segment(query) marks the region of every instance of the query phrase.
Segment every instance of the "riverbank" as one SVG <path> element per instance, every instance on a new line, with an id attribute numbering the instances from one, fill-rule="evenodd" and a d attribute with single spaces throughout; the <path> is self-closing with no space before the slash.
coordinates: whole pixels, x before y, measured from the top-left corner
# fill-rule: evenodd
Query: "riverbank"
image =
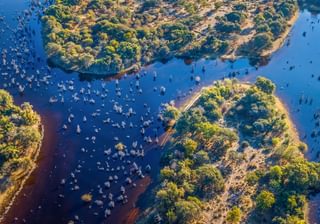
<path id="1" fill-rule="evenodd" d="M 10 209 L 14 202 L 16 198 L 19 194 L 25 185 L 30 176 L 36 168 L 38 164 L 36 164 L 40 151 L 44 134 L 44 129 L 43 127 L 40 123 L 38 126 L 38 130 L 41 134 L 41 139 L 39 143 L 38 143 L 36 147 L 33 147 L 28 150 L 25 156 L 28 159 L 30 159 L 31 164 L 27 164 L 27 166 L 18 168 L 12 175 L 8 176 L 5 181 L 11 182 L 9 187 L 3 191 L 1 191 L 0 198 L 0 224 L 3 219 L 4 219 L 6 214 Z M 3 180 L 0 181 L 3 183 Z"/>

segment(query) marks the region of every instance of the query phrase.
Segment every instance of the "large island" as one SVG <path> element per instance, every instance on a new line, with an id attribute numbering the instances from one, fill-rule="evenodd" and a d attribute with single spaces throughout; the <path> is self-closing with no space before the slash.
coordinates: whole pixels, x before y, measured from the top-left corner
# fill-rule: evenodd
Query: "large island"
<path id="1" fill-rule="evenodd" d="M 251 1 L 247 0 L 239 1 L 204 0 L 199 1 L 191 0 L 180 0 L 176 1 L 164 0 L 148 0 L 144 1 L 132 0 L 58 0 L 47 8 L 42 18 L 43 24 L 43 34 L 46 52 L 51 63 L 66 70 L 75 71 L 82 73 L 100 74 L 104 75 L 135 70 L 141 66 L 159 60 L 167 60 L 173 57 L 196 59 L 203 57 L 214 58 L 222 56 L 227 59 L 233 59 L 243 56 L 247 56 L 256 61 L 261 56 L 267 56 L 280 47 L 298 15 L 298 3 L 294 0 L 266 0 Z"/>
<path id="2" fill-rule="evenodd" d="M 152 204 L 142 215 L 138 223 L 199 223 L 203 224 L 212 223 L 216 224 L 229 223 L 260 223 L 301 224 L 306 223 L 308 195 L 320 191 L 320 164 L 306 161 L 303 154 L 307 149 L 305 143 L 301 142 L 284 106 L 274 94 L 275 86 L 270 80 L 259 77 L 254 85 L 244 84 L 239 83 L 235 80 L 218 81 L 212 86 L 201 91 L 201 95 L 188 110 L 181 112 L 176 107 L 168 106 L 163 114 L 165 123 L 173 128 L 173 134 L 171 139 L 165 146 L 158 186 L 154 189 Z"/>
<path id="3" fill-rule="evenodd" d="M 29 103 L 25 103 L 18 107 L 13 104 L 13 100 L 10 94 L 4 90 L 0 90 L 0 222 L 9 208 L 15 197 L 22 188 L 25 182 L 35 167 L 36 166 L 35 161 L 38 155 L 42 138 L 42 128 L 39 115 L 33 111 L 32 107 Z"/>

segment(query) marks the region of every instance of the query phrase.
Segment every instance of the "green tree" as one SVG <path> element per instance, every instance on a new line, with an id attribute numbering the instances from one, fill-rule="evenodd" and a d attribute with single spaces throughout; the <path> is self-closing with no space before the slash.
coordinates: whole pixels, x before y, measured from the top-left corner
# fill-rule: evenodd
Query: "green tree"
<path id="1" fill-rule="evenodd" d="M 196 219 L 194 218 L 198 217 L 199 213 L 201 210 L 201 202 L 198 198 L 189 196 L 187 199 L 188 200 L 182 200 L 178 201 L 175 205 L 176 209 L 176 214 L 177 218 L 179 221 L 179 223 L 190 223 L 190 221 Z"/>
<path id="2" fill-rule="evenodd" d="M 226 221 L 229 223 L 234 224 L 238 224 L 241 220 L 241 212 L 240 208 L 239 208 L 235 206 L 227 213 Z"/>
<path id="3" fill-rule="evenodd" d="M 249 56 L 251 55 L 255 55 L 260 54 L 265 50 L 267 50 L 271 48 L 273 43 L 271 35 L 268 33 L 259 33 L 247 44 L 244 50 L 244 53 L 248 54 Z"/>
<path id="4" fill-rule="evenodd" d="M 164 187 L 157 192 L 156 196 L 159 201 L 159 206 L 160 210 L 164 211 L 169 210 L 174 207 L 175 202 L 176 202 L 182 198 L 183 198 L 184 194 L 184 190 L 183 189 L 178 187 L 175 183 L 171 182 L 168 182 L 165 187 Z"/>
<path id="5" fill-rule="evenodd" d="M 245 15 L 239 12 L 232 12 L 230 13 L 229 13 L 225 15 L 228 21 L 231 22 L 240 24 L 244 22 L 243 21 L 245 20 Z"/>
<path id="6" fill-rule="evenodd" d="M 192 156 L 195 151 L 196 151 L 198 144 L 197 142 L 189 138 L 185 139 L 184 138 L 183 144 L 184 152 L 187 157 L 188 157 Z"/>
<path id="7" fill-rule="evenodd" d="M 257 208 L 261 211 L 265 211 L 271 208 L 275 203 L 275 197 L 273 193 L 269 191 L 265 190 L 264 190 L 260 192 L 256 198 L 256 204 Z"/>
<path id="8" fill-rule="evenodd" d="M 197 180 L 198 186 L 197 184 L 200 193 L 204 195 L 208 195 L 209 196 L 219 192 L 223 191 L 224 187 L 224 180 L 220 172 L 214 165 L 210 164 L 206 164 L 201 166 L 196 170 L 196 173 L 198 181 Z"/>

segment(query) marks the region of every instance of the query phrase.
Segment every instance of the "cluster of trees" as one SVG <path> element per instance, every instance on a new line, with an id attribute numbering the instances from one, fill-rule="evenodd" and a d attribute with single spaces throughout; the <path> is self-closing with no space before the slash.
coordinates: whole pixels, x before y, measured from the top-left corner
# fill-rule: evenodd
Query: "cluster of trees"
<path id="1" fill-rule="evenodd" d="M 259 148 L 263 148 L 268 151 L 272 160 L 272 166 L 257 170 L 248 173 L 246 179 L 249 186 L 256 186 L 257 191 L 253 197 L 255 204 L 255 208 L 251 217 L 254 223 L 301 224 L 306 223 L 305 218 L 305 209 L 307 202 L 307 198 L 312 194 L 320 192 L 320 164 L 307 161 L 302 154 L 308 148 L 305 144 L 289 136 L 285 119 L 285 115 L 276 111 L 274 93 L 275 89 L 275 85 L 269 80 L 262 77 L 258 77 L 255 85 L 250 87 L 246 92 L 227 113 L 227 118 L 232 126 L 238 127 L 244 139 L 248 140 L 252 145 L 257 144 Z M 229 212 L 228 218 L 236 219 L 239 215 L 235 208 Z M 246 146 L 250 145 L 246 143 Z"/>
<path id="2" fill-rule="evenodd" d="M 234 97 L 235 93 L 233 85 L 234 85 L 234 81 L 230 80 L 226 80 L 223 84 L 217 84 L 216 86 L 209 88 L 205 89 L 199 99 L 197 104 L 203 108 L 204 109 L 206 118 L 210 120 L 211 121 L 216 121 L 222 117 L 223 112 L 221 107 L 224 102 L 232 97 Z"/>
<path id="3" fill-rule="evenodd" d="M 218 32 L 227 34 L 232 33 L 239 33 L 241 30 L 241 26 L 245 20 L 246 19 L 246 15 L 243 12 L 239 11 L 234 11 L 232 12 L 227 14 L 223 17 L 218 18 L 219 22 L 216 24 L 215 28 Z"/>
<path id="4" fill-rule="evenodd" d="M 22 104 L 20 107 L 14 105 L 12 97 L 5 90 L 0 90 L 0 175 L 10 174 L 14 169 L 18 167 L 20 162 L 25 162 L 27 150 L 31 147 L 35 147 L 41 141 L 41 135 L 38 126 L 40 122 L 39 116 L 34 112 L 31 105 L 27 103 Z"/>
<path id="5" fill-rule="evenodd" d="M 50 60 L 54 64 L 67 70 L 73 70 L 87 73 L 104 74 L 115 73 L 157 60 L 169 59 L 174 56 L 180 57 L 197 58 L 204 56 L 217 57 L 227 52 L 229 46 L 223 35 L 217 35 L 209 30 L 203 37 L 199 38 L 198 33 L 193 31 L 206 15 L 196 14 L 205 7 L 211 7 L 208 0 L 187 1 L 151 0 L 141 2 L 135 1 L 94 0 L 90 1 L 78 0 L 59 0 L 49 7 L 42 18 L 45 47 Z M 241 23 L 245 20 L 245 15 L 239 11 L 235 11 L 226 15 L 216 27 L 218 33 L 239 32 Z M 162 22 L 163 18 L 168 17 L 172 18 L 167 22 Z M 241 9 L 241 4 L 237 8 Z"/>
<path id="6" fill-rule="evenodd" d="M 305 218 L 305 207 L 307 203 L 307 197 L 314 193 L 318 193 L 320 189 L 320 166 L 318 163 L 310 162 L 303 158 L 299 157 L 295 157 L 284 165 L 279 165 L 273 166 L 259 178 L 260 183 L 259 184 L 260 191 L 256 197 L 256 219 L 267 221 L 279 224 L 306 223 Z"/>
<path id="7" fill-rule="evenodd" d="M 225 155 L 227 151 L 233 144 L 239 140 L 236 132 L 228 128 L 222 127 L 217 123 L 219 117 L 223 116 L 220 106 L 225 102 L 235 96 L 234 85 L 234 81 L 227 80 L 222 83 L 219 82 L 215 85 L 203 91 L 202 95 L 196 104 L 188 111 L 180 113 L 174 108 L 169 105 L 163 114 L 166 119 L 178 119 L 175 128 L 175 140 L 168 147 L 162 158 L 162 163 L 163 167 L 160 173 L 161 184 L 156 194 L 157 206 L 157 210 L 166 223 L 188 223 L 196 218 L 199 213 L 203 208 L 205 201 L 212 198 L 224 190 L 224 178 L 220 171 L 213 163 Z M 239 212 L 236 208 L 230 215 L 229 219 L 239 219 Z"/>
<path id="8" fill-rule="evenodd" d="M 164 0 L 132 1 L 94 0 L 90 1 L 80 0 L 59 0 L 47 9 L 43 18 L 43 33 L 46 50 L 50 60 L 56 65 L 68 70 L 74 70 L 86 73 L 105 74 L 115 73 L 157 60 L 169 59 L 174 56 L 180 57 L 199 58 L 204 56 L 217 57 L 226 53 L 229 48 L 230 34 L 240 33 L 241 28 L 247 17 L 246 13 L 247 5 L 242 3 L 232 4 L 234 11 L 215 19 L 219 20 L 214 27 L 209 26 L 201 35 L 195 30 L 200 22 L 208 16 L 197 12 L 211 5 L 208 0 L 187 1 L 183 0 L 176 1 Z M 287 28 L 287 22 L 294 14 L 297 9 L 296 0 L 282 1 L 273 1 L 267 7 L 257 8 L 257 14 L 254 19 L 256 35 L 252 40 L 241 48 L 242 55 L 256 56 L 272 46 L 272 42 L 280 36 Z M 170 17 L 169 22 L 161 22 L 164 18 Z"/>
<path id="9" fill-rule="evenodd" d="M 211 34 L 206 37 L 198 42 L 193 43 L 187 50 L 179 54 L 179 56 L 195 59 L 205 56 L 211 58 L 216 58 L 226 53 L 229 49 L 229 42 L 226 40 L 221 40 L 224 38 L 220 38 L 220 39 L 213 34 Z"/>
<path id="10" fill-rule="evenodd" d="M 166 107 L 162 114 L 163 122 L 164 126 L 168 128 L 173 126 L 178 119 L 180 115 L 180 111 L 175 107 L 170 105 L 166 105 Z"/>
<path id="11" fill-rule="evenodd" d="M 320 167 L 318 163 L 309 162 L 301 155 L 308 148 L 305 144 L 291 136 L 288 127 L 287 120 L 277 104 L 274 94 L 276 87 L 270 80 L 259 76 L 253 86 L 240 85 L 234 80 L 225 80 L 203 90 L 201 97 L 188 111 L 181 113 L 173 107 L 169 106 L 163 114 L 166 118 L 176 120 L 174 139 L 168 144 L 161 161 L 163 166 L 160 173 L 160 182 L 156 192 L 156 209 L 149 218 L 158 220 L 160 216 L 165 223 L 192 223 L 199 218 L 202 210 L 206 208 L 206 202 L 213 199 L 225 191 L 225 179 L 236 168 L 229 165 L 239 159 L 243 162 L 251 163 L 256 154 L 241 154 L 245 149 L 250 146 L 262 151 L 264 163 L 261 167 L 253 163 L 248 166 L 248 175 L 236 177 L 248 183 L 241 183 L 247 190 L 238 195 L 234 192 L 230 209 L 227 213 L 225 219 L 227 223 L 239 223 L 244 220 L 254 223 L 301 224 L 305 223 L 305 208 L 309 195 L 320 191 Z M 233 150 L 237 142 L 239 146 L 237 151 Z M 237 187 L 236 181 L 233 187 Z M 251 198 L 246 201 L 245 197 Z M 250 155 L 250 159 L 245 157 Z"/>
<path id="12" fill-rule="evenodd" d="M 256 143 L 263 144 L 270 142 L 275 138 L 281 135 L 288 127 L 285 118 L 287 117 L 283 114 L 279 113 L 275 106 L 274 106 L 276 102 L 273 94 L 275 90 L 275 85 L 271 81 L 267 79 L 262 77 L 258 77 L 256 83 L 248 89 L 243 97 L 229 110 L 227 115 L 227 119 L 231 124 L 239 129 L 243 135 L 245 140 L 249 141 L 252 144 Z"/>
<path id="13" fill-rule="evenodd" d="M 156 59 L 165 59 L 180 54 L 186 46 L 194 42 L 194 35 L 191 31 L 193 26 L 200 20 L 199 16 L 191 14 L 187 17 L 163 24 L 156 20 L 163 14 L 169 13 L 160 11 L 161 6 L 160 1 L 154 0 L 146 1 L 141 4 L 140 8 L 133 12 L 131 9 L 135 3 L 120 3 L 116 1 L 108 0 L 95 0 L 91 1 L 77 0 L 63 0 L 58 1 L 47 9 L 42 19 L 43 23 L 43 33 L 46 49 L 50 60 L 56 65 L 69 70 L 74 70 L 91 73 L 116 73 L 133 66 L 148 63 Z M 167 4 L 173 4 L 178 7 L 190 8 L 190 1 L 182 1 L 176 2 L 168 1 Z M 211 40 L 213 49 L 206 53 L 214 52 L 221 49 L 215 42 Z M 201 5 L 205 5 L 206 1 L 200 1 Z"/>
<path id="14" fill-rule="evenodd" d="M 279 38 L 286 30 L 288 25 L 287 21 L 291 19 L 294 15 L 298 9 L 297 1 L 293 0 L 286 1 L 282 0 L 280 1 L 273 1 L 272 6 L 268 5 L 268 7 L 263 10 L 257 12 L 257 14 L 254 19 L 256 34 L 253 39 L 243 46 L 241 50 L 243 54 L 253 57 L 258 57 L 262 52 L 271 48 L 273 41 Z"/>

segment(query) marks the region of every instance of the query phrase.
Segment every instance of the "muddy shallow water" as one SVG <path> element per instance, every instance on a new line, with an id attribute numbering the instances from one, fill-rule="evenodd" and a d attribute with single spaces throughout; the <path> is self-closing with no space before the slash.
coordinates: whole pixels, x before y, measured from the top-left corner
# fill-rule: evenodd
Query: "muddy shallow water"
<path id="1" fill-rule="evenodd" d="M 235 74 L 237 78 L 246 81 L 254 81 L 257 75 L 263 75 L 274 81 L 278 85 L 277 94 L 285 103 L 298 130 L 301 138 L 307 142 L 309 147 L 308 158 L 315 161 L 319 159 L 319 140 L 311 137 L 312 132 L 319 131 L 315 126 L 314 114 L 320 109 L 320 47 L 319 43 L 320 25 L 317 17 L 306 12 L 302 12 L 290 35 L 288 44 L 274 54 L 270 62 L 257 70 L 249 65 L 246 59 L 230 62 L 200 60 L 187 65 L 184 61 L 175 59 L 165 64 L 156 63 L 145 68 L 139 73 L 121 77 L 92 79 L 73 73 L 66 73 L 59 69 L 48 69 L 40 35 L 40 24 L 37 16 L 32 16 L 30 22 L 25 22 L 31 33 L 25 39 L 16 31 L 19 22 L 16 18 L 29 8 L 29 0 L 1 0 L 0 5 L 0 16 L 4 16 L 4 20 L 0 22 L 0 51 L 6 50 L 6 65 L 0 60 L 0 88 L 5 88 L 14 95 L 17 104 L 28 100 L 41 115 L 45 128 L 45 137 L 37 168 L 4 220 L 4 223 L 67 223 L 71 220 L 81 223 L 132 223 L 138 210 L 134 208 L 139 197 L 158 173 L 161 149 L 148 141 L 154 142 L 163 133 L 162 124 L 156 120 L 162 104 L 174 100 L 178 103 L 186 99 L 188 95 L 202 86 L 208 85 L 214 81 Z M 116 150 L 114 146 L 120 142 L 127 146 L 128 154 L 132 150 L 143 156 L 124 155 L 123 158 L 112 158 Z M 318 198 L 312 201 L 312 222 L 317 222 Z M 91 193 L 94 200 L 88 205 L 81 201 L 81 195 Z M 110 201 L 115 201 L 115 208 L 111 210 L 111 216 L 105 219 L 105 211 L 109 206 Z M 25 48 L 30 48 L 31 53 L 28 59 L 23 59 L 17 53 L 25 54 Z M 24 85 L 25 89 L 22 95 L 18 93 L 18 85 Z M 145 177 L 141 179 L 135 169 L 139 168 Z M 119 196 L 127 199 L 127 203 L 117 202 Z M 194 80 L 195 76 L 200 76 L 201 80 L 198 86 Z M 36 77 L 27 85 L 26 77 Z M 162 86 L 166 89 L 165 94 L 159 94 Z M 76 133 L 78 124 L 82 133 Z M 150 173 L 146 168 L 147 164 L 151 166 Z M 50 98 L 59 102 L 49 103 Z M 128 185 L 127 176 L 133 182 Z M 120 191 L 122 185 L 125 189 L 125 193 Z M 22 41 L 27 41 L 27 47 L 23 45 Z M 22 21 L 29 16 L 21 16 Z M 18 72 L 13 68 L 18 64 Z M 110 200 L 110 192 L 114 196 Z M 204 65 L 205 72 L 201 71 Z M 65 124 L 67 129 L 62 129 Z"/>

